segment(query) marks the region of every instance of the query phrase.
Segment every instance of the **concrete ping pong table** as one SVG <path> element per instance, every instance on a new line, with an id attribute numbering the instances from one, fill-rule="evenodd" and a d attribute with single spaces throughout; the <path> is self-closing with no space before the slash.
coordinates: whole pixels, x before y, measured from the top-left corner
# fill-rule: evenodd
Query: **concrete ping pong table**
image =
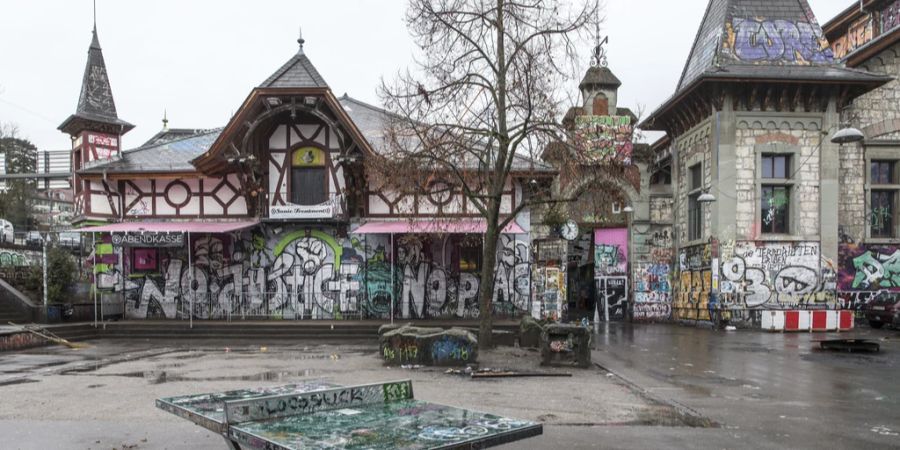
<path id="1" fill-rule="evenodd" d="M 469 449 L 489 447 L 542 434 L 542 424 L 421 401 L 414 399 L 411 380 L 346 387 L 321 382 L 157 399 L 157 407 L 222 435 L 231 449 L 263 449 L 270 450 L 317 449 Z"/>

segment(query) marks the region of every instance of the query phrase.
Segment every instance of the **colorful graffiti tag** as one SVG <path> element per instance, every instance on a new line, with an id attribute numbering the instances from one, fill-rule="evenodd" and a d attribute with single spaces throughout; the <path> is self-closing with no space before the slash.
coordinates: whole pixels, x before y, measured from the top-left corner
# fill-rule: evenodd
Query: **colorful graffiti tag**
<path id="1" fill-rule="evenodd" d="M 594 235 L 595 253 L 594 257 L 595 267 L 595 277 L 622 275 L 626 274 L 628 258 L 628 230 L 625 228 L 617 228 L 615 229 L 599 229 L 595 230 Z"/>
<path id="2" fill-rule="evenodd" d="M 586 157 L 593 162 L 606 162 L 615 161 L 627 164 L 631 164 L 633 149 L 633 130 L 632 118 L 628 116 L 576 116 L 575 121 L 575 138 L 576 146 L 583 151 Z"/>
<path id="3" fill-rule="evenodd" d="M 842 244 L 840 248 L 840 268 L 839 287 L 841 291 L 877 291 L 881 290 L 900 291 L 900 247 L 891 245 Z"/>
<path id="4" fill-rule="evenodd" d="M 800 21 L 776 20 L 768 20 L 757 18 L 734 18 L 727 26 L 727 37 L 723 48 L 741 62 L 794 65 L 829 64 L 835 59 L 833 53 L 818 24 Z"/>
<path id="5" fill-rule="evenodd" d="M 673 252 L 672 231 L 670 226 L 651 228 L 646 234 L 637 232 L 634 236 L 635 251 L 632 276 L 633 276 L 634 303 L 632 316 L 634 321 L 661 321 L 671 319 L 672 303 L 672 270 Z"/>
<path id="6" fill-rule="evenodd" d="M 479 273 L 460 270 L 457 244 L 450 241 L 450 236 L 426 240 L 414 239 L 398 241 L 396 263 L 392 265 L 388 236 L 377 236 L 336 238 L 331 230 L 263 228 L 249 233 L 231 236 L 204 236 L 192 240 L 191 267 L 185 249 L 161 249 L 159 272 L 137 272 L 130 253 L 125 251 L 125 278 L 117 270 L 116 250 L 98 246 L 97 285 L 100 290 L 124 291 L 127 317 L 132 318 L 182 318 L 190 315 L 199 319 L 235 316 L 273 316 L 288 319 L 388 318 L 392 314 L 404 318 L 477 317 L 479 312 L 477 298 L 480 285 Z M 530 309 L 530 277 L 529 246 L 511 236 L 503 236 L 499 246 L 495 276 L 494 303 L 495 313 L 512 315 Z"/>

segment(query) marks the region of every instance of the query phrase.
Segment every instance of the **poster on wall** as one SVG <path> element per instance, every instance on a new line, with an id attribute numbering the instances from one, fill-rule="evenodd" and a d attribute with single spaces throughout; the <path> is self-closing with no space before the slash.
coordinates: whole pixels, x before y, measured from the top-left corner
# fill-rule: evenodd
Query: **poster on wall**
<path id="1" fill-rule="evenodd" d="M 595 247 L 594 251 L 595 277 L 598 278 L 608 276 L 625 275 L 627 270 L 628 254 L 628 228 L 616 228 L 614 229 L 596 229 L 594 233 L 594 241 Z"/>
<path id="2" fill-rule="evenodd" d="M 601 163 L 606 162 L 618 162 L 628 165 L 632 163 L 633 141 L 633 125 L 631 116 L 576 116 L 575 121 L 575 140 L 576 144 L 590 161 Z"/>

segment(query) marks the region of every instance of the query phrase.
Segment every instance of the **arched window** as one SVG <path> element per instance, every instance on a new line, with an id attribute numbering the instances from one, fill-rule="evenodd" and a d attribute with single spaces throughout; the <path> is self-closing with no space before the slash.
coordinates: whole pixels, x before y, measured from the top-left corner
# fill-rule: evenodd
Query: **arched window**
<path id="1" fill-rule="evenodd" d="M 328 198 L 328 183 L 325 151 L 314 147 L 305 147 L 294 150 L 291 160 L 291 203 L 301 205 L 317 205 L 325 202 Z"/>

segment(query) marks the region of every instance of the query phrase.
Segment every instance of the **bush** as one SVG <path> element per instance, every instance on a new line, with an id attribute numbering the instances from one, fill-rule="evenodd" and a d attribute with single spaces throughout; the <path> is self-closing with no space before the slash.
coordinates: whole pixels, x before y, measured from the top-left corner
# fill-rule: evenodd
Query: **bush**
<path id="1" fill-rule="evenodd" d="M 47 247 L 47 275 L 48 303 L 65 303 L 73 286 L 77 279 L 78 269 L 73 257 L 66 251 L 55 247 Z M 32 268 L 31 274 L 26 284 L 27 290 L 38 293 L 38 301 L 43 301 L 43 269 L 41 265 Z"/>

